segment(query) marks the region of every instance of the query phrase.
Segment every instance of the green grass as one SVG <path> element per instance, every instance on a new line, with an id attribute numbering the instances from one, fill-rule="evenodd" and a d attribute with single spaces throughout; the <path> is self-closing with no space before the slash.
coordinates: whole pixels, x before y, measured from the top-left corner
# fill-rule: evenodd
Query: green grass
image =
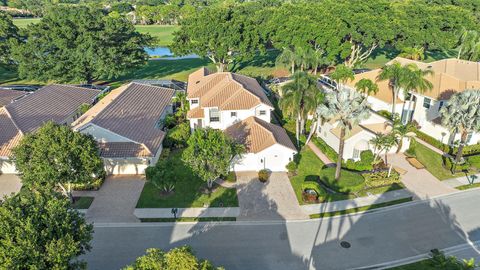
<path id="1" fill-rule="evenodd" d="M 375 209 L 389 206 L 403 203 L 407 202 L 412 201 L 412 200 L 411 196 L 410 198 L 406 198 L 392 201 L 388 202 L 375 204 L 367 206 L 355 208 L 348 209 L 339 211 L 316 214 L 309 215 L 311 219 L 329 217 L 348 214 L 362 212 Z"/>
<path id="2" fill-rule="evenodd" d="M 466 190 L 474 188 L 480 188 L 480 183 L 472 183 L 474 184 L 469 184 L 456 187 L 456 189 L 461 190 Z"/>
<path id="3" fill-rule="evenodd" d="M 192 172 L 181 159 L 182 152 L 179 150 L 171 153 L 168 158 L 172 159 L 175 165 L 172 169 L 178 177 L 174 193 L 167 196 L 163 196 L 160 191 L 155 186 L 148 182 L 145 185 L 137 204 L 137 208 L 164 208 L 177 207 L 181 208 L 196 207 L 204 207 L 204 205 L 208 205 L 210 207 L 219 207 L 222 205 L 226 207 L 234 207 L 238 206 L 238 202 L 235 188 L 229 189 L 217 186 L 212 194 L 204 194 L 202 190 L 207 184 L 196 176 Z"/>
<path id="4" fill-rule="evenodd" d="M 443 157 L 439 154 L 430 149 L 422 144 L 418 143 L 415 143 L 415 152 L 417 160 L 421 162 L 430 173 L 435 177 L 440 180 L 444 180 L 456 177 L 459 177 L 464 175 L 463 173 L 459 173 L 453 174 L 448 170 L 443 167 Z"/>
<path id="5" fill-rule="evenodd" d="M 88 209 L 92 203 L 94 199 L 94 197 L 76 197 L 74 202 L 72 206 L 75 209 Z"/>
<path id="6" fill-rule="evenodd" d="M 29 24 L 33 24 L 37 23 L 42 19 L 40 18 L 25 18 L 27 19 L 21 18 L 15 18 L 14 20 L 13 18 L 13 23 L 19 28 L 26 28 Z"/>
<path id="7" fill-rule="evenodd" d="M 203 218 L 189 217 L 181 217 L 179 218 L 144 218 L 139 220 L 142 222 L 215 222 L 232 221 L 236 221 L 236 217 L 207 217 Z"/>
<path id="8" fill-rule="evenodd" d="M 437 270 L 438 268 L 438 266 L 434 266 L 432 263 L 432 259 L 426 259 L 417 262 L 400 266 L 392 268 L 389 269 L 392 270 Z"/>
<path id="9" fill-rule="evenodd" d="M 332 167 L 330 168 L 326 168 L 321 171 L 319 176 L 321 181 L 327 184 L 336 191 L 341 192 L 354 192 L 359 191 L 364 188 L 365 184 L 365 180 L 364 180 L 363 176 L 358 173 L 345 170 L 341 169 L 341 176 L 339 180 L 335 180 L 335 172 L 336 168 Z"/>
<path id="10" fill-rule="evenodd" d="M 180 27 L 181 26 L 173 25 L 135 25 L 136 30 L 141 33 L 148 34 L 155 38 L 156 38 L 156 45 L 161 46 L 167 46 L 171 44 L 173 40 L 173 32 L 179 29 Z"/>

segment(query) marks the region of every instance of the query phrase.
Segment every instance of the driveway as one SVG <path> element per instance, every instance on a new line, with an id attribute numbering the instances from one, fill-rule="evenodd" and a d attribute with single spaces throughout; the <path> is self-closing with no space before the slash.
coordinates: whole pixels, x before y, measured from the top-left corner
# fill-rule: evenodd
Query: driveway
<path id="1" fill-rule="evenodd" d="M 458 192 L 459 191 L 447 185 L 433 176 L 432 174 L 425 169 L 417 169 L 408 163 L 406 159 L 404 154 L 395 154 L 388 157 L 390 163 L 397 167 L 398 167 L 407 171 L 404 175 L 401 176 L 401 180 L 408 190 L 415 194 L 418 198 L 423 199 L 429 198 L 442 195 Z"/>
<path id="2" fill-rule="evenodd" d="M 13 174 L 0 174 L 0 198 L 11 195 L 12 193 L 16 193 L 20 191 L 21 186 L 22 186 L 20 178 L 17 175 Z"/>
<path id="3" fill-rule="evenodd" d="M 302 210 L 299 205 L 288 177 L 286 173 L 274 172 L 270 177 L 267 183 L 261 183 L 258 179 L 258 174 L 255 172 L 242 172 L 237 174 L 237 192 L 240 209 L 240 215 L 237 220 L 283 220 L 308 219 L 308 217 Z"/>
<path id="4" fill-rule="evenodd" d="M 88 221 L 98 223 L 129 222 L 140 222 L 133 214 L 134 210 L 143 188 L 145 182 L 144 177 L 136 175 L 130 175 L 128 176 L 109 176 L 98 191 L 82 192 L 76 192 L 75 196 L 83 195 L 94 196 L 95 198 L 87 212 L 86 217 Z"/>

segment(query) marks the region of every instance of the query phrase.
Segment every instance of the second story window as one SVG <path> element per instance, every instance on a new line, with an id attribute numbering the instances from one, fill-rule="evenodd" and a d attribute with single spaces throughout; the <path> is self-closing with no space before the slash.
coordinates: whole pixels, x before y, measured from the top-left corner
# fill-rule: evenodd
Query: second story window
<path id="1" fill-rule="evenodd" d="M 211 122 L 219 122 L 220 120 L 220 113 L 218 109 L 217 108 L 213 108 L 209 110 L 210 123 Z"/>
<path id="2" fill-rule="evenodd" d="M 431 100 L 430 98 L 424 98 L 423 107 L 427 109 L 428 109 L 430 108 Z"/>
<path id="3" fill-rule="evenodd" d="M 231 117 L 237 117 L 237 112 L 231 112 Z"/>
<path id="4" fill-rule="evenodd" d="M 260 110 L 259 113 L 260 116 L 262 116 L 266 115 L 266 111 L 264 110 Z"/>
<path id="5" fill-rule="evenodd" d="M 192 105 L 198 104 L 199 100 L 197 99 L 192 99 L 191 102 Z"/>

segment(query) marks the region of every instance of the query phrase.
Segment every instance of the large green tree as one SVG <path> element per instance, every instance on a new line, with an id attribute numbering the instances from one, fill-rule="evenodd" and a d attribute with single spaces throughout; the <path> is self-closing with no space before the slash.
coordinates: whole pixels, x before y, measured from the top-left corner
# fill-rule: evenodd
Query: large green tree
<path id="1" fill-rule="evenodd" d="M 171 47 L 173 52 L 178 55 L 196 54 L 200 56 L 209 58 L 216 66 L 219 72 L 234 69 L 239 62 L 250 59 L 258 53 L 264 50 L 264 46 L 266 42 L 261 34 L 259 25 L 263 23 L 264 17 L 257 15 L 256 10 L 261 7 L 255 3 L 244 3 L 246 4 L 236 5 L 214 6 L 202 9 L 193 15 L 182 20 L 180 30 L 174 33 L 174 42 Z"/>
<path id="2" fill-rule="evenodd" d="M 461 135 L 460 143 L 456 155 L 455 162 L 460 162 L 463 156 L 463 149 L 467 142 L 468 135 L 474 132 L 480 132 L 480 90 L 466 90 L 466 91 L 454 94 L 448 101 L 448 103 L 441 108 L 440 113 L 442 120 L 442 124 L 451 130 L 451 132 L 458 133 Z"/>
<path id="3" fill-rule="evenodd" d="M 182 158 L 189 166 L 195 174 L 197 174 L 203 181 L 207 182 L 208 187 L 212 188 L 214 181 L 222 175 L 226 175 L 229 172 L 232 159 L 237 155 L 242 154 L 243 150 L 243 146 L 238 144 L 235 142 L 221 131 L 209 128 L 204 129 L 196 129 L 187 141 L 188 147 L 184 150 Z"/>
<path id="4" fill-rule="evenodd" d="M 39 23 L 29 25 L 26 31 L 26 38 L 24 42 L 20 43 L 12 49 L 14 59 L 18 64 L 19 75 L 23 78 L 46 81 L 51 80 L 61 82 L 85 82 L 90 83 L 94 80 L 102 78 L 109 79 L 119 76 L 129 69 L 146 63 L 148 56 L 144 49 L 152 41 L 150 36 L 138 33 L 132 24 L 124 18 L 119 16 L 106 16 L 101 10 L 80 6 L 74 8 L 63 6 L 57 6 L 48 11 Z"/>
<path id="5" fill-rule="evenodd" d="M 12 158 L 21 177 L 22 183 L 26 186 L 47 186 L 51 188 L 58 186 L 64 191 L 65 195 L 71 196 L 71 184 L 89 184 L 98 179 L 104 176 L 103 162 L 99 155 L 99 151 L 96 143 L 93 137 L 77 132 L 72 131 L 68 126 L 59 125 L 49 122 L 35 132 L 25 135 L 17 146 L 13 149 Z"/>
<path id="6" fill-rule="evenodd" d="M 123 270 L 159 270 L 163 269 L 170 270 L 219 270 L 224 268 L 216 268 L 208 260 L 200 260 L 195 257 L 191 248 L 187 246 L 173 248 L 170 251 L 166 252 L 156 248 L 151 248 L 146 250 L 146 255 L 137 258 L 134 264 L 128 266 Z"/>
<path id="7" fill-rule="evenodd" d="M 10 50 L 12 43 L 19 39 L 18 32 L 18 28 L 14 25 L 11 16 L 6 13 L 0 11 L 0 64 L 4 64 L 8 65 L 13 63 L 12 62 Z"/>
<path id="8" fill-rule="evenodd" d="M 362 121 L 366 119 L 370 116 L 370 112 L 366 98 L 356 91 L 345 88 L 341 88 L 326 94 L 325 98 L 325 102 L 318 107 L 317 110 L 318 115 L 324 119 L 329 120 L 333 120 L 338 123 L 340 130 L 338 156 L 336 167 L 335 178 L 338 182 L 341 176 L 341 168 L 346 134 Z"/>
<path id="9" fill-rule="evenodd" d="M 72 209 L 69 201 L 62 195 L 44 188 L 36 189 L 23 188 L 19 193 L 4 200 L 0 207 L 0 269 L 84 269 L 86 264 L 77 257 L 90 250 L 90 242 L 92 238 L 93 226 L 86 223 L 83 215 Z"/>

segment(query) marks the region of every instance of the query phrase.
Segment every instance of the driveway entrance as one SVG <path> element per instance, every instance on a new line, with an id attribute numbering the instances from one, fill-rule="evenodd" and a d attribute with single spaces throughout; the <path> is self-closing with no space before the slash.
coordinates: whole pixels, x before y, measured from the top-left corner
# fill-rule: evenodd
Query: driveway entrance
<path id="1" fill-rule="evenodd" d="M 3 199 L 4 196 L 9 196 L 13 193 L 15 193 L 19 192 L 22 185 L 20 179 L 17 175 L 13 174 L 1 174 L 0 177 L 0 199 Z"/>
<path id="2" fill-rule="evenodd" d="M 274 172 L 266 184 L 259 181 L 257 172 L 239 172 L 237 175 L 237 182 L 236 186 L 240 209 L 240 215 L 237 220 L 289 220 L 308 219 L 308 217 L 302 210 L 299 205 L 288 177 L 286 173 Z"/>

